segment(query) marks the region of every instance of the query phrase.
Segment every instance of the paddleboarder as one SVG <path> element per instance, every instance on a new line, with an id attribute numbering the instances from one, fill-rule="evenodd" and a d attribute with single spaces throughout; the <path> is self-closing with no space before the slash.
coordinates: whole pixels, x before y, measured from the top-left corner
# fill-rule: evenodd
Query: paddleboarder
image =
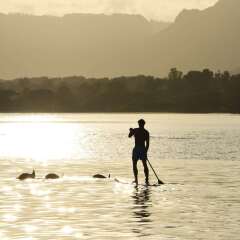
<path id="1" fill-rule="evenodd" d="M 149 147 L 149 132 L 144 128 L 145 124 L 145 123 L 144 119 L 140 119 L 138 122 L 139 128 L 134 128 L 136 129 L 130 128 L 129 131 L 129 137 L 130 139 L 133 135 L 135 139 L 135 145 L 132 152 L 132 158 L 133 170 L 135 181 L 134 181 L 137 186 L 138 184 L 138 173 L 137 164 L 138 160 L 142 160 L 142 162 L 144 169 L 145 178 L 145 182 L 148 186 L 149 182 L 149 170 L 147 164 L 147 154 Z"/>

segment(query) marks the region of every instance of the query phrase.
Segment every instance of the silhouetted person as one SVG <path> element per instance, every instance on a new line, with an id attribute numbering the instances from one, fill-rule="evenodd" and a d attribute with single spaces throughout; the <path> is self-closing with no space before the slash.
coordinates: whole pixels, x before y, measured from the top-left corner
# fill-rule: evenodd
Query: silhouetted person
<path id="1" fill-rule="evenodd" d="M 131 127 L 129 130 L 129 137 L 130 139 L 133 135 L 135 138 L 135 146 L 133 149 L 132 155 L 133 171 L 136 185 L 138 185 L 138 173 L 137 164 L 138 160 L 142 160 L 143 165 L 144 169 L 145 177 L 145 183 L 148 184 L 149 184 L 149 172 L 147 164 L 147 154 L 149 147 L 149 132 L 144 128 L 145 124 L 145 121 L 142 119 L 138 120 L 139 128 L 132 129 Z"/>

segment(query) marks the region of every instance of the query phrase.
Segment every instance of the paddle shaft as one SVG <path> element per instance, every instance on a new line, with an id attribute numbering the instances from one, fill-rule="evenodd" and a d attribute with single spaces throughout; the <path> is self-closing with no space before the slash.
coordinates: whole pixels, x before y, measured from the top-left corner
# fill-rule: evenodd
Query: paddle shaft
<path id="1" fill-rule="evenodd" d="M 158 180 L 158 184 L 164 184 L 159 178 L 156 173 L 154 169 L 149 160 L 146 161 L 149 163 L 149 164 L 156 177 Z"/>

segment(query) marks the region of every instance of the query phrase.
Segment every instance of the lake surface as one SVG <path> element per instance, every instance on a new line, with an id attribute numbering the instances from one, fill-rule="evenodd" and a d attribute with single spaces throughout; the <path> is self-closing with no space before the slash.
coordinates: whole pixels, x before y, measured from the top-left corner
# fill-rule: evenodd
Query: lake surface
<path id="1" fill-rule="evenodd" d="M 46 239 L 122 239 L 194 240 L 198 239 L 225 240 L 238 240 L 240 233 L 240 116 L 220 114 L 119 114 L 0 114 L 0 240 L 13 239 L 25 240 Z M 148 187 L 140 186 L 136 188 L 130 184 L 122 184 L 114 181 L 115 177 L 130 183 L 133 179 L 131 167 L 131 155 L 133 140 L 127 137 L 129 127 L 137 127 L 136 123 L 139 118 L 143 118 L 147 121 L 146 128 L 150 131 L 151 137 L 149 159 L 160 177 L 166 184 L 160 187 Z M 34 167 L 38 178 L 22 182 L 15 179 L 21 172 L 31 172 Z M 43 180 L 44 176 L 50 172 L 55 172 L 62 177 L 58 180 Z M 106 180 L 91 178 L 94 173 L 111 174 L 111 178 Z M 140 182 L 144 182 L 143 169 L 139 161 Z M 155 184 L 156 180 L 150 169 L 150 182 Z"/>

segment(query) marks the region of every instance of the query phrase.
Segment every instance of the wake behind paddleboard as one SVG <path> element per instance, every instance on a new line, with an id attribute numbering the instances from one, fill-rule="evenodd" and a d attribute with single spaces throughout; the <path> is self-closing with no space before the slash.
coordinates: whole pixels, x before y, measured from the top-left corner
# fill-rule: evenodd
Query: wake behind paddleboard
<path id="1" fill-rule="evenodd" d="M 114 181 L 121 184 L 125 184 L 135 186 L 151 187 L 158 187 L 162 185 L 159 184 L 147 184 L 149 185 L 145 184 L 140 184 L 136 185 L 136 184 L 132 182 L 128 182 L 115 178 Z"/>

